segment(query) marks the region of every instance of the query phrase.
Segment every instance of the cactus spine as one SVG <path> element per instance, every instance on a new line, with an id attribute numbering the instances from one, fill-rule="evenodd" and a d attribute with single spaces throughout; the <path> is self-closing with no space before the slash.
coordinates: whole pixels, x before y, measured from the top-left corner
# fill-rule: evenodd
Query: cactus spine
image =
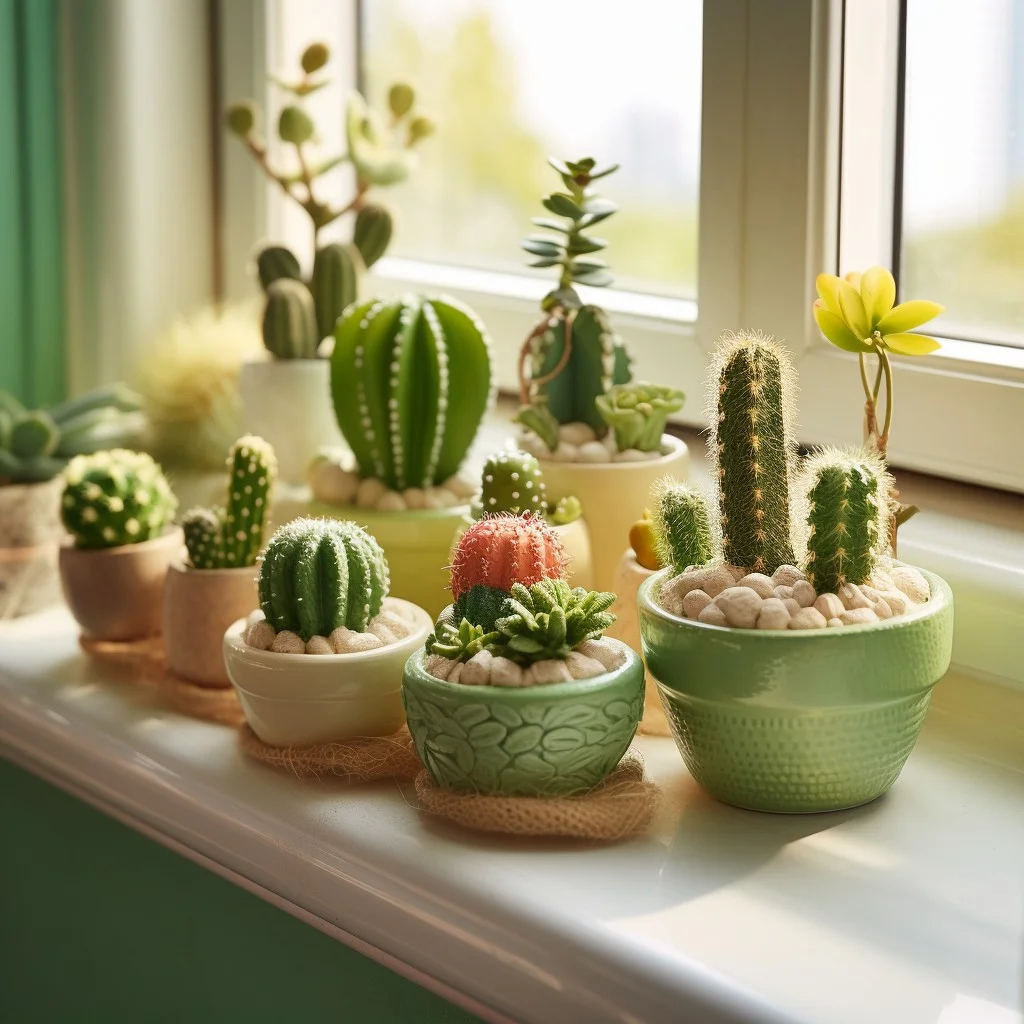
<path id="1" fill-rule="evenodd" d="M 662 565 L 671 565 L 674 573 L 681 573 L 691 566 L 703 566 L 713 558 L 713 544 L 708 507 L 702 495 L 694 488 L 669 478 L 658 482 L 655 488 L 651 513 L 651 522 L 654 533 L 658 560 Z"/>
<path id="2" fill-rule="evenodd" d="M 315 305 L 309 289 L 300 281 L 285 277 L 273 281 L 268 287 L 262 329 L 264 342 L 268 350 L 278 359 L 314 358 L 320 339 Z"/>
<path id="3" fill-rule="evenodd" d="M 357 248 L 334 242 L 317 250 L 309 288 L 313 298 L 316 315 L 318 341 L 333 334 L 337 321 L 347 307 L 356 300 L 364 263 Z"/>
<path id="4" fill-rule="evenodd" d="M 485 463 L 482 476 L 482 489 L 478 505 L 473 509 L 475 517 L 505 512 L 515 515 L 530 513 L 543 516 L 547 511 L 546 490 L 542 471 L 538 462 L 532 455 L 519 451 L 503 451 L 490 456 Z"/>
<path id="5" fill-rule="evenodd" d="M 146 541 L 161 536 L 173 517 L 177 507 L 177 502 L 159 465 L 148 454 L 120 449 L 74 457 L 65 471 L 65 487 L 61 502 L 62 521 L 80 548 L 107 548 Z"/>
<path id="6" fill-rule="evenodd" d="M 367 203 L 357 212 L 353 232 L 353 243 L 362 255 L 365 266 L 369 268 L 383 256 L 390 242 L 393 231 L 393 217 L 387 208 L 379 204 Z"/>
<path id="7" fill-rule="evenodd" d="M 481 322 L 470 310 L 450 299 L 411 296 L 392 302 L 375 300 L 351 307 L 336 328 L 336 342 L 332 360 L 332 391 L 338 423 L 356 458 L 361 477 L 377 477 L 394 490 L 430 486 L 453 475 L 465 459 L 490 400 L 492 375 L 489 339 Z"/>
<path id="8" fill-rule="evenodd" d="M 845 583 L 862 584 L 871 574 L 879 544 L 887 537 L 890 497 L 889 479 L 879 458 L 868 453 L 849 453 L 827 448 L 808 459 L 805 468 L 808 531 L 806 568 L 809 580 L 819 592 L 836 592 Z"/>
<path id="9" fill-rule="evenodd" d="M 795 449 L 789 431 L 793 371 L 783 350 L 761 334 L 743 334 L 725 337 L 716 352 L 712 386 L 712 448 L 717 461 L 722 553 L 726 562 L 755 571 L 771 574 L 780 565 L 794 562 L 790 531 L 789 485 Z"/>
<path id="10" fill-rule="evenodd" d="M 334 520 L 298 519 L 279 529 L 270 540 L 262 563 L 259 580 L 260 604 L 268 622 L 276 631 L 291 630 L 307 641 L 314 635 L 327 636 L 340 627 L 362 632 L 380 611 L 389 588 L 388 567 L 382 550 L 374 538 L 352 522 Z"/>

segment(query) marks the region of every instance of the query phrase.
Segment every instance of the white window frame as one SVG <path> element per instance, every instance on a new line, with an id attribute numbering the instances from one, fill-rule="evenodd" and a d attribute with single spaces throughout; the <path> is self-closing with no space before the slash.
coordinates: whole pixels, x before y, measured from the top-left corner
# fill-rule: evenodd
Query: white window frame
<path id="1" fill-rule="evenodd" d="M 637 376 L 675 383 L 689 396 L 678 421 L 704 428 L 704 378 L 709 354 L 721 331 L 756 327 L 787 342 L 801 376 L 799 438 L 806 443 L 859 444 L 862 401 L 856 359 L 821 340 L 811 316 L 815 273 L 891 264 L 899 0 L 789 0 L 783 5 L 751 0 L 709 0 L 705 2 L 698 280 L 698 303 L 603 289 L 599 296 L 634 355 Z M 896 466 L 1013 490 L 1024 490 L 1024 351 L 951 339 L 932 357 L 896 360 L 897 415 L 889 455 Z M 514 391 L 517 348 L 536 319 L 544 283 L 522 276 L 386 257 L 374 269 L 370 287 L 383 293 L 440 288 L 471 304 L 486 322 L 495 341 L 498 384 Z M 259 83 L 277 63 L 270 27 L 300 0 L 221 0 L 224 96 L 239 96 L 238 83 Z M 254 188 L 271 195 L 238 151 L 224 159 L 226 205 L 222 230 L 229 295 L 249 286 L 238 277 L 257 238 L 269 237 L 277 196 L 259 213 Z M 357 0 L 334 0 L 341 28 L 333 42 L 337 74 L 354 85 L 358 50 Z M 861 171 L 840 197 L 840 171 L 844 160 Z M 860 60 L 880 69 L 867 82 L 856 74 Z M 843 80 L 843 30 L 849 45 Z"/>

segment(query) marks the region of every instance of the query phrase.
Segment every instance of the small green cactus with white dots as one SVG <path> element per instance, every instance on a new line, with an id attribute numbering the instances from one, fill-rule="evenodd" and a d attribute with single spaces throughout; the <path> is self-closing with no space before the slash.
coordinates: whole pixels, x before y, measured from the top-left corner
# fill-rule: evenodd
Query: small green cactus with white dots
<path id="1" fill-rule="evenodd" d="M 177 502 L 160 467 L 148 454 L 124 449 L 114 449 L 74 457 L 65 471 L 65 486 L 61 503 L 62 522 L 75 539 L 76 547 L 87 549 L 110 548 L 147 541 L 162 536 L 177 510 Z"/>
<path id="2" fill-rule="evenodd" d="M 515 515 L 533 515 L 543 517 L 554 525 L 565 525 L 581 517 L 582 511 L 579 500 L 572 496 L 563 497 L 553 508 L 547 501 L 543 472 L 539 462 L 534 456 L 520 450 L 503 450 L 490 456 L 483 465 L 481 493 L 473 503 L 471 513 L 473 519 L 505 513 Z"/>

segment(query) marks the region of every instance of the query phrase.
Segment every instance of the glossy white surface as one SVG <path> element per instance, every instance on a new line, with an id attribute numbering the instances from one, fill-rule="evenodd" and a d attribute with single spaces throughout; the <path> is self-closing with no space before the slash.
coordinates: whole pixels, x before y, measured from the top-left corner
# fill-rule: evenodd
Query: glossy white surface
<path id="1" fill-rule="evenodd" d="M 718 805 L 697 790 L 668 739 L 640 740 L 649 771 L 664 787 L 664 805 L 649 835 L 613 846 L 508 841 L 466 834 L 420 816 L 410 787 L 384 784 L 361 788 L 297 781 L 244 759 L 230 730 L 171 714 L 147 685 L 109 678 L 79 654 L 72 622 L 61 612 L 0 626 L 0 752 L 115 811 L 130 822 L 229 871 L 382 959 L 429 977 L 513 1020 L 531 1022 L 825 1022 L 835 1024 L 1009 1024 L 1020 1021 L 1024 939 L 1024 700 L 1011 690 L 952 676 L 940 683 L 918 748 L 889 796 L 859 810 L 804 817 L 766 816 Z"/>

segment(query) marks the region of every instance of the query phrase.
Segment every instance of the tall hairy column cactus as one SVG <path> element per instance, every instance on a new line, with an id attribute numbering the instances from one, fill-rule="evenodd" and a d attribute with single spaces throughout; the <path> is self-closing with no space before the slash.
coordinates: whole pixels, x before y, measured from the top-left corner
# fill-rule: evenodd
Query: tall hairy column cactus
<path id="1" fill-rule="evenodd" d="M 348 521 L 309 519 L 297 519 L 276 531 L 269 542 L 261 567 L 258 585 L 260 604 L 268 622 L 276 631 L 291 630 L 305 641 L 316 635 L 327 636 L 341 626 L 361 633 L 381 609 L 389 588 L 388 566 L 383 552 L 376 540 L 360 527 Z"/>
<path id="2" fill-rule="evenodd" d="M 143 542 L 161 536 L 171 521 L 177 508 L 177 502 L 159 465 L 148 454 L 122 449 L 114 449 L 75 457 L 65 471 L 65 487 L 61 502 L 62 521 L 79 548 L 99 549 Z"/>
<path id="3" fill-rule="evenodd" d="M 868 452 L 848 453 L 833 449 L 826 449 L 810 457 L 804 466 L 804 478 L 807 491 L 807 518 L 808 530 L 806 567 L 809 579 L 819 593 L 835 593 L 845 583 L 861 584 L 867 581 L 874 567 L 880 544 L 886 540 L 891 506 L 890 499 L 890 480 L 880 457 Z"/>
<path id="4" fill-rule="evenodd" d="M 713 559 L 714 552 L 708 507 L 702 495 L 694 488 L 667 477 L 655 486 L 651 511 L 651 520 L 656 542 L 658 561 L 663 565 L 670 565 L 677 575 L 692 566 L 702 566 Z"/>
<path id="5" fill-rule="evenodd" d="M 360 476 L 378 478 L 394 490 L 428 487 L 455 474 L 469 451 L 491 397 L 492 373 L 489 340 L 482 324 L 472 311 L 451 299 L 409 296 L 395 301 L 374 300 L 350 308 L 336 327 L 336 342 L 332 358 L 332 391 L 338 423 L 357 460 Z"/>
<path id="6" fill-rule="evenodd" d="M 791 537 L 789 489 L 794 450 L 789 427 L 794 374 L 783 349 L 759 333 L 724 336 L 715 354 L 711 383 L 713 450 L 717 462 L 722 552 L 725 561 L 752 571 L 772 574 L 780 564 L 791 564 L 794 559 Z"/>

